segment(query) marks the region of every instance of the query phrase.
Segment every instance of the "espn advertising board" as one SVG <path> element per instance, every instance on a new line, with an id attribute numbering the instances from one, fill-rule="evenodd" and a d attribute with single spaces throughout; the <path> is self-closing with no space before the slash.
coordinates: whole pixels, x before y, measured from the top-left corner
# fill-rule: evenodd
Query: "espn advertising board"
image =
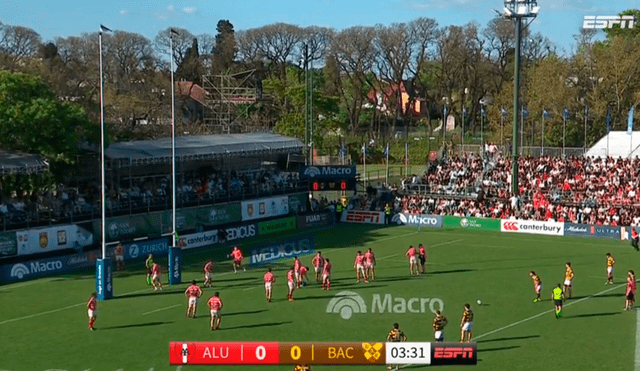
<path id="1" fill-rule="evenodd" d="M 308 236 L 310 237 L 286 241 L 259 248 L 252 249 L 250 256 L 250 265 L 259 265 L 276 262 L 277 261 L 293 259 L 294 256 L 301 256 L 313 254 L 314 250 L 314 236 Z"/>
<path id="2" fill-rule="evenodd" d="M 89 246 L 93 244 L 93 234 L 81 227 L 75 224 L 61 225 L 53 227 L 39 228 L 15 232 L 17 243 L 17 255 L 28 255 L 48 252 L 72 248 L 80 251 L 84 246 Z"/>
<path id="3" fill-rule="evenodd" d="M 500 231 L 500 220 L 496 219 L 469 217 L 442 216 L 443 223 L 442 226 L 444 228 L 457 228 L 474 230 L 495 231 Z"/>
<path id="4" fill-rule="evenodd" d="M 0 282 L 4 283 L 9 282 L 13 282 L 45 276 L 49 276 L 80 269 L 94 267 L 96 260 L 100 255 L 95 252 L 86 252 L 75 254 L 57 257 L 40 259 L 0 266 Z"/>
<path id="5" fill-rule="evenodd" d="M 500 219 L 501 227 L 501 232 L 512 233 L 519 233 L 536 234 L 547 235 L 564 236 L 564 223 L 560 222 L 539 221 L 527 220 L 518 220 Z"/>
<path id="6" fill-rule="evenodd" d="M 243 201 L 241 203 L 241 209 L 242 221 L 254 220 L 280 216 L 289 214 L 289 196 L 277 196 L 273 197 Z"/>
<path id="7" fill-rule="evenodd" d="M 385 217 L 384 212 L 376 211 L 354 210 L 349 210 L 343 212 L 341 216 L 341 221 L 344 222 L 355 223 L 372 224 L 376 224 L 381 225 L 385 223 Z"/>
<path id="8" fill-rule="evenodd" d="M 412 214 L 407 213 L 398 213 L 393 216 L 391 222 L 392 224 L 412 226 L 429 227 L 438 228 L 442 228 L 443 224 L 443 217 L 439 215 Z"/>

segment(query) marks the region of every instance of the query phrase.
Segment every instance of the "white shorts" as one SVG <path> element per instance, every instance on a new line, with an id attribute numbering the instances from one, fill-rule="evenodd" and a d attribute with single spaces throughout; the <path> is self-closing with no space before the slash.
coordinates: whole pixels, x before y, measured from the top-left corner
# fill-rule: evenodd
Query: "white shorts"
<path id="1" fill-rule="evenodd" d="M 614 274 L 613 273 L 613 269 L 614 271 L 613 267 L 607 267 L 607 273 L 610 275 Z"/>
<path id="2" fill-rule="evenodd" d="M 364 269 L 364 265 L 358 264 L 356 266 L 356 270 L 358 271 L 362 271 L 363 273 Z"/>
<path id="3" fill-rule="evenodd" d="M 536 285 L 535 288 L 536 292 L 538 293 L 542 291 L 542 284 L 538 285 Z"/>
<path id="4" fill-rule="evenodd" d="M 214 317 L 220 317 L 219 311 L 217 310 L 210 310 L 211 316 Z"/>
<path id="5" fill-rule="evenodd" d="M 370 269 L 375 267 L 375 263 L 371 262 L 367 262 L 366 264 L 365 262 L 365 267 L 366 269 Z"/>
<path id="6" fill-rule="evenodd" d="M 409 262 L 412 264 L 417 264 L 417 258 L 418 257 L 414 256 L 409 258 Z"/>
<path id="7" fill-rule="evenodd" d="M 91 318 L 95 317 L 97 313 L 96 312 L 98 311 L 94 310 L 88 309 L 88 317 Z"/>
<path id="8" fill-rule="evenodd" d="M 323 279 L 324 280 L 325 280 L 330 278 L 330 275 L 325 274 L 324 273 L 322 277 Z"/>
<path id="9" fill-rule="evenodd" d="M 189 298 L 188 302 L 189 306 L 196 306 L 197 304 L 197 299 L 199 298 L 195 297 L 189 297 Z"/>
<path id="10" fill-rule="evenodd" d="M 465 322 L 463 325 L 462 330 L 465 331 L 472 331 L 472 326 L 473 322 Z"/>
<path id="11" fill-rule="evenodd" d="M 441 331 L 436 331 L 435 334 L 435 340 L 441 341 L 444 340 L 443 332 Z"/>
<path id="12" fill-rule="evenodd" d="M 295 277 L 296 281 L 301 281 L 301 276 L 300 272 L 295 272 Z"/>
<path id="13" fill-rule="evenodd" d="M 264 283 L 265 290 L 270 291 L 272 288 L 272 282 L 265 282 L 265 285 Z"/>
<path id="14" fill-rule="evenodd" d="M 572 280 L 565 280 L 564 283 L 565 286 L 567 286 L 571 287 L 572 285 Z"/>
<path id="15" fill-rule="evenodd" d="M 288 282 L 288 287 L 291 292 L 294 289 L 295 285 L 295 283 L 293 282 Z"/>
<path id="16" fill-rule="evenodd" d="M 315 272 L 317 273 L 321 273 L 323 268 L 324 267 L 314 267 Z"/>
<path id="17" fill-rule="evenodd" d="M 157 278 L 159 280 L 160 275 L 156 274 L 155 273 L 152 277 L 152 280 L 156 280 Z"/>
<path id="18" fill-rule="evenodd" d="M 205 280 L 210 280 L 211 276 L 211 273 L 209 272 L 205 272 L 204 276 Z"/>
<path id="19" fill-rule="evenodd" d="M 115 259 L 116 262 L 121 261 L 123 262 L 124 261 L 124 257 L 121 255 L 117 255 L 116 254 Z"/>

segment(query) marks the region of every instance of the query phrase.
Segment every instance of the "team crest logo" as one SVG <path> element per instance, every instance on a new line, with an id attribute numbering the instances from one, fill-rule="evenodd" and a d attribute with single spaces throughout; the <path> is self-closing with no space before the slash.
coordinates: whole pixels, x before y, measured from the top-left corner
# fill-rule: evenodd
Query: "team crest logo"
<path id="1" fill-rule="evenodd" d="M 252 203 L 251 203 L 247 205 L 247 213 L 249 217 L 252 217 L 254 213 L 254 207 Z"/>
<path id="2" fill-rule="evenodd" d="M 469 226 L 469 222 L 467 218 L 463 218 L 462 220 L 461 218 L 460 225 L 461 227 L 465 228 Z"/>
<path id="3" fill-rule="evenodd" d="M 216 221 L 217 214 L 217 210 L 212 208 L 209 214 L 209 219 L 211 223 L 215 223 Z"/>
<path id="4" fill-rule="evenodd" d="M 380 350 L 384 347 L 382 343 L 369 344 L 371 343 L 362 343 L 362 346 L 365 358 L 370 362 L 374 362 L 378 360 L 381 356 Z"/>
<path id="5" fill-rule="evenodd" d="M 118 237 L 119 233 L 119 229 L 117 224 L 115 223 L 111 223 L 108 228 L 109 230 L 109 234 L 111 238 L 115 238 Z"/>
<path id="6" fill-rule="evenodd" d="M 41 248 L 46 248 L 48 244 L 48 236 L 47 232 L 41 232 L 39 236 L 39 243 Z"/>

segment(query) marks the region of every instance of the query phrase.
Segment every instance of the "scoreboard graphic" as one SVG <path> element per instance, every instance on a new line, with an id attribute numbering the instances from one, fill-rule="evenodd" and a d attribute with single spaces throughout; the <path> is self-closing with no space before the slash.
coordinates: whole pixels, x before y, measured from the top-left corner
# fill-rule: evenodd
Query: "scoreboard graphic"
<path id="1" fill-rule="evenodd" d="M 265 342 L 170 342 L 170 365 L 294 365 L 298 364 L 321 365 L 375 365 L 398 364 L 448 365 L 477 365 L 477 348 L 476 343 L 382 342 Z"/>

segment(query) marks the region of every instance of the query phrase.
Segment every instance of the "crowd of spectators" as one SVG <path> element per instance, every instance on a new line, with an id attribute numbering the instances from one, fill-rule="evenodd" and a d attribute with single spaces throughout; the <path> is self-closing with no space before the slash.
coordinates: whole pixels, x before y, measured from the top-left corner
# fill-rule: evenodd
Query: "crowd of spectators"
<path id="1" fill-rule="evenodd" d="M 251 198 L 304 190 L 308 188 L 299 182 L 298 173 L 282 172 L 275 169 L 261 169 L 238 172 L 205 171 L 201 170 L 183 173 L 176 178 L 176 204 L 180 207 L 196 205 L 202 203 L 226 202 L 232 200 Z M 0 224 L 4 225 L 43 221 L 60 221 L 100 215 L 100 186 L 99 181 L 83 183 L 75 187 L 67 187 L 60 185 L 49 191 L 37 191 L 26 197 L 13 193 L 0 195 Z M 122 180 L 118 185 L 110 187 L 110 181 L 107 182 L 105 207 L 108 215 L 129 212 L 140 212 L 144 210 L 157 210 L 171 207 L 171 175 L 161 175 Z"/>
<path id="2" fill-rule="evenodd" d="M 519 197 L 511 195 L 511 160 L 498 155 L 481 157 L 473 156 L 454 158 L 415 178 L 424 187 L 422 192 L 414 191 L 410 186 L 404 188 L 407 194 L 396 198 L 396 211 L 411 213 L 436 214 L 498 218 L 513 218 L 537 220 L 549 220 L 602 225 L 638 225 L 640 221 L 640 192 L 636 190 L 640 176 L 640 159 L 579 157 L 563 158 L 554 157 L 524 158 L 519 159 Z M 475 189 L 480 189 L 477 195 L 471 195 L 463 189 L 472 182 Z"/>

